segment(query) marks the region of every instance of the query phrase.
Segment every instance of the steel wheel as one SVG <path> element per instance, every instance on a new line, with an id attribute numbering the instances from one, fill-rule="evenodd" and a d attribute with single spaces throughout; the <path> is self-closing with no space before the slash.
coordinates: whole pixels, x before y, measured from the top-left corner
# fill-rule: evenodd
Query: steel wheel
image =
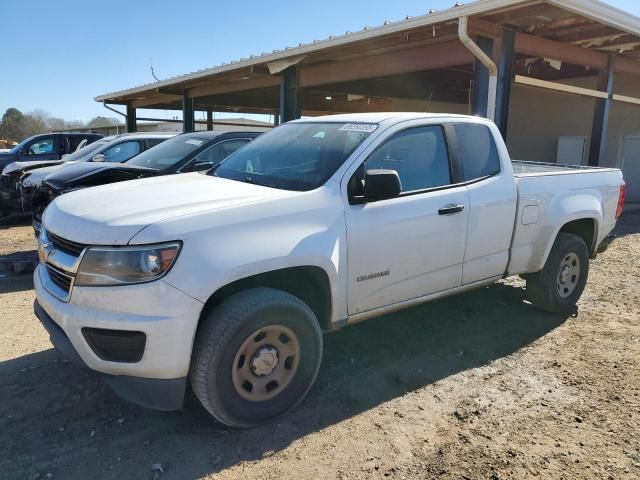
<path id="1" fill-rule="evenodd" d="M 576 253 L 570 252 L 565 257 L 561 263 L 560 266 L 557 277 L 557 286 L 558 294 L 563 298 L 569 297 L 575 290 L 580 280 L 580 259 Z"/>
<path id="2" fill-rule="evenodd" d="M 258 402 L 268 400 L 281 393 L 295 375 L 299 363 L 300 349 L 298 338 L 292 330 L 282 325 L 269 325 L 255 331 L 246 338 L 236 353 L 232 368 L 232 379 L 235 390 L 243 398 L 249 401 Z"/>

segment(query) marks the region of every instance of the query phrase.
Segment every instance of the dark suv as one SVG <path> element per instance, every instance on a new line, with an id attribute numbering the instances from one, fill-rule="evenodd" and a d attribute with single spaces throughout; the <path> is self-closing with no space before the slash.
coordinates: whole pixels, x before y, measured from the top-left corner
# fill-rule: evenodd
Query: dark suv
<path id="1" fill-rule="evenodd" d="M 0 153 L 0 173 L 9 164 L 18 161 L 51 161 L 60 160 L 63 155 L 75 152 L 79 146 L 83 146 L 91 143 L 103 137 L 103 135 L 92 133 L 53 133 L 32 136 L 24 140 L 14 147 L 8 152 Z"/>

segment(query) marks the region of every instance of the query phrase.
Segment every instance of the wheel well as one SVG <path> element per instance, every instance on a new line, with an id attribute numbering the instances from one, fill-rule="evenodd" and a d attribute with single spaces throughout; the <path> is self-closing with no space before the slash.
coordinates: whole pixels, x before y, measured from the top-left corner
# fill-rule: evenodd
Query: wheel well
<path id="1" fill-rule="evenodd" d="M 572 221 L 566 224 L 561 228 L 560 233 L 569 233 L 577 235 L 583 239 L 590 253 L 593 253 L 595 246 L 594 247 L 595 225 L 595 220 L 591 219 L 581 219 Z"/>
<path id="2" fill-rule="evenodd" d="M 325 271 L 319 267 L 311 266 L 302 266 L 298 267 L 291 267 L 262 273 L 237 280 L 220 288 L 208 299 L 201 315 L 201 319 L 209 313 L 215 307 L 231 296 L 241 291 L 258 287 L 269 287 L 285 291 L 297 297 L 308 305 L 317 317 L 321 328 L 325 330 L 329 329 L 331 318 L 331 310 L 332 306 L 330 282 Z"/>

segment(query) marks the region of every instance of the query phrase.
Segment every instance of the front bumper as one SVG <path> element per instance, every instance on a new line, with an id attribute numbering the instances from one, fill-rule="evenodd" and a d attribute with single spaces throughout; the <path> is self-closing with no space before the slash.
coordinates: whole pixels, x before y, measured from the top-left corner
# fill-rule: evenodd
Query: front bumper
<path id="1" fill-rule="evenodd" d="M 145 407 L 160 410 L 168 411 L 182 409 L 187 381 L 186 377 L 174 379 L 153 379 L 125 376 L 101 374 L 106 383 L 119 395 L 125 399 Z M 56 349 L 73 364 L 84 369 L 88 368 L 65 333 L 52 319 L 36 300 L 34 304 L 34 312 L 49 334 L 51 342 Z"/>
<path id="2" fill-rule="evenodd" d="M 19 188 L 17 183 L 10 175 L 0 175 L 0 203 L 2 206 L 2 210 L 7 213 L 20 212 L 22 211 L 21 198 Z"/>
<path id="3" fill-rule="evenodd" d="M 69 302 L 64 302 L 50 293 L 45 286 L 49 275 L 43 265 L 39 265 L 34 274 L 34 282 L 38 306 L 35 312 L 50 333 L 52 343 L 73 362 L 104 375 L 116 392 L 137 403 L 158 408 L 150 403 L 157 385 L 172 385 L 184 388 L 190 364 L 192 345 L 203 304 L 160 280 L 146 284 L 112 287 L 73 287 Z M 140 360 L 133 362 L 112 361 L 103 359 L 89 344 L 83 332 L 86 328 L 145 333 L 146 343 Z M 176 399 L 175 395 L 166 397 Z"/>

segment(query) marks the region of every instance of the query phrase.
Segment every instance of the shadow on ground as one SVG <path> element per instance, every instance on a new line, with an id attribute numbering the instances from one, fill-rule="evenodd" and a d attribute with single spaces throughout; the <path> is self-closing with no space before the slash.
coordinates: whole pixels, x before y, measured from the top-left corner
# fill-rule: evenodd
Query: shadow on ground
<path id="1" fill-rule="evenodd" d="M 18 226 L 22 226 L 31 225 L 31 214 L 13 214 L 8 216 L 0 217 L 0 230 L 8 229 L 12 227 Z"/>
<path id="2" fill-rule="evenodd" d="M 615 228 L 612 233 L 617 237 L 621 237 L 627 235 L 640 233 L 640 208 L 624 212 L 617 223 Z"/>
<path id="3" fill-rule="evenodd" d="M 0 294 L 22 291 L 33 289 L 33 274 L 29 273 L 18 275 L 6 275 L 0 270 Z M 25 321 L 31 321 L 30 317 L 29 319 L 25 319 Z"/>
<path id="4" fill-rule="evenodd" d="M 190 400 L 191 409 L 175 413 L 153 412 L 122 401 L 109 391 L 99 379 L 64 362 L 53 349 L 0 363 L 0 376 L 3 386 L 0 392 L 0 478 L 34 478 L 52 472 L 55 478 L 146 478 L 153 463 L 162 463 L 168 468 L 161 478 L 195 478 L 222 470 L 243 461 L 253 461 L 285 448 L 294 441 L 408 392 L 465 370 L 484 365 L 528 345 L 563 323 L 567 318 L 541 313 L 524 302 L 524 289 L 501 284 L 365 322 L 325 336 L 325 356 L 318 380 L 306 400 L 294 411 L 276 422 L 252 430 L 230 431 L 213 422 Z"/>

